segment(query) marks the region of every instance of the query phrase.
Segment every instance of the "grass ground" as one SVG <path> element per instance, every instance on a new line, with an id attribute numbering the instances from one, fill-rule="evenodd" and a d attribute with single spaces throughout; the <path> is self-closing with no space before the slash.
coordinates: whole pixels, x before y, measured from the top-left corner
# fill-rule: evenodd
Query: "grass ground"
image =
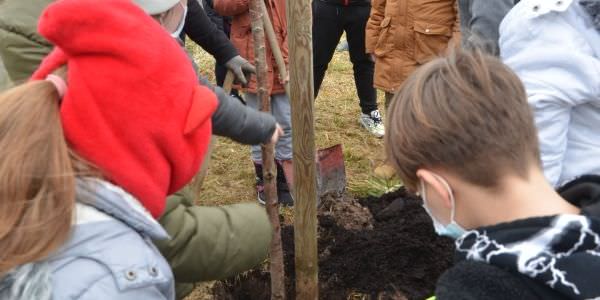
<path id="1" fill-rule="evenodd" d="M 383 140 L 370 135 L 359 125 L 358 120 L 360 110 L 354 84 L 352 67 L 347 52 L 337 52 L 333 58 L 315 106 L 315 113 L 316 143 L 318 148 L 323 148 L 339 143 L 343 144 L 349 191 L 356 196 L 363 196 L 376 191 L 380 188 L 380 182 L 373 178 L 373 169 L 382 163 L 384 155 L 383 146 Z M 254 171 L 249 156 L 249 147 L 238 144 L 224 138 L 219 138 L 214 148 L 208 174 L 200 194 L 198 204 L 205 205 L 216 205 L 252 201 L 256 201 L 253 187 L 254 177 Z M 214 79 L 213 70 L 214 60 L 201 49 L 194 46 L 188 46 L 205 76 Z M 379 93 L 379 102 L 383 113 L 383 94 Z"/>
<path id="2" fill-rule="evenodd" d="M 352 65 L 349 60 L 348 52 L 336 52 L 327 73 L 315 106 L 316 145 L 319 149 L 340 143 L 343 144 L 348 190 L 354 197 L 362 197 L 371 194 L 381 194 L 391 185 L 397 185 L 397 182 L 389 182 L 374 178 L 373 169 L 384 162 L 383 140 L 371 135 L 358 124 L 360 109 L 354 83 Z M 238 144 L 224 138 L 219 138 L 213 150 L 208 174 L 198 197 L 198 205 L 218 205 L 256 201 L 254 189 L 254 170 L 249 157 L 249 147 Z M 214 81 L 214 59 L 196 46 L 188 46 L 204 75 Z M 212 298 L 206 293 L 206 283 L 198 288 L 185 300 L 203 300 Z M 286 223 L 291 222 L 293 211 L 286 208 L 283 212 Z M 378 102 L 383 114 L 383 93 L 379 93 Z"/>

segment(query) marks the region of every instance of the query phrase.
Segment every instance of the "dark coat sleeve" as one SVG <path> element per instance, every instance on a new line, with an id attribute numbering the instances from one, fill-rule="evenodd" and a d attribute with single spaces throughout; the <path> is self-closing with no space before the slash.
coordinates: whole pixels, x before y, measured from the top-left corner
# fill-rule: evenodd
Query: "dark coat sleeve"
<path id="1" fill-rule="evenodd" d="M 242 104 L 239 100 L 229 95 L 221 88 L 213 85 L 204 78 L 200 77 L 200 83 L 212 89 L 217 96 L 219 103 L 217 109 L 212 117 L 213 130 L 213 134 L 230 138 L 239 143 L 253 145 L 268 142 L 275 130 L 276 125 L 276 121 L 274 117 L 268 113 L 260 112 Z"/>
<path id="2" fill-rule="evenodd" d="M 466 34 L 467 38 L 463 40 L 463 45 L 467 48 L 479 48 L 484 49 L 493 54 L 498 54 L 499 30 L 500 23 L 515 4 L 515 0 L 496 0 L 492 1 L 486 0 L 471 0 L 468 8 L 463 6 L 461 9 L 469 9 L 469 12 L 459 12 L 465 16 L 470 18 L 461 20 L 462 32 Z"/>
<path id="3" fill-rule="evenodd" d="M 203 5 L 204 11 L 211 21 L 219 30 L 220 31 L 225 32 L 224 27 L 224 21 L 223 17 L 218 14 L 214 9 L 213 7 L 212 0 L 201 0 L 203 1 Z"/>
<path id="4" fill-rule="evenodd" d="M 444 273 L 438 281 L 435 294 L 437 300 L 463 299 L 468 300 L 477 300 L 481 299 L 496 300 L 511 300 L 518 299 L 522 300 L 547 299 L 562 299 L 559 295 L 550 289 L 520 274 L 516 274 L 511 272 L 486 263 L 470 261 L 461 261 Z"/>
<path id="5" fill-rule="evenodd" d="M 213 134 L 229 138 L 239 143 L 251 145 L 255 145 L 267 142 L 274 133 L 276 126 L 276 119 L 270 114 L 257 111 L 242 104 L 239 100 L 228 94 L 220 87 L 214 85 L 208 81 L 205 77 L 198 75 L 199 84 L 207 87 L 213 91 L 217 97 L 218 105 L 216 110 L 212 117 L 212 126 Z M 190 53 L 186 51 L 189 57 L 196 74 L 200 74 L 198 67 Z"/>
<path id="6" fill-rule="evenodd" d="M 216 25 L 211 21 L 203 9 L 197 1 L 193 0 L 188 2 L 188 12 L 184 29 L 185 34 L 192 40 L 209 53 L 216 59 L 218 63 L 223 64 L 239 54 L 237 50 L 232 44 L 224 32 L 218 29 Z"/>

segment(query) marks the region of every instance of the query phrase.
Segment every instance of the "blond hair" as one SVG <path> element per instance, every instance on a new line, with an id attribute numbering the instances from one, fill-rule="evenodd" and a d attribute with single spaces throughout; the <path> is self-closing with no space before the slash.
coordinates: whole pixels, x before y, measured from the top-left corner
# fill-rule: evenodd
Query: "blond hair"
<path id="1" fill-rule="evenodd" d="M 75 170 L 88 168 L 84 162 L 71 153 L 64 137 L 59 115 L 59 98 L 55 88 L 49 81 L 35 81 L 18 86 L 0 94 L 0 276 L 19 265 L 43 259 L 61 246 L 69 237 L 75 202 Z"/>

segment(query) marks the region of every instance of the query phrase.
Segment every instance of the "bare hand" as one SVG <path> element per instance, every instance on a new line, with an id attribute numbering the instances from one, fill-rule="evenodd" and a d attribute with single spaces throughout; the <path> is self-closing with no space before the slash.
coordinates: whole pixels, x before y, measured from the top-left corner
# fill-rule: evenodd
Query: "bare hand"
<path id="1" fill-rule="evenodd" d="M 285 133 L 284 132 L 282 128 L 279 124 L 276 124 L 276 128 L 270 140 L 271 145 L 272 144 L 276 144 L 281 136 Z"/>

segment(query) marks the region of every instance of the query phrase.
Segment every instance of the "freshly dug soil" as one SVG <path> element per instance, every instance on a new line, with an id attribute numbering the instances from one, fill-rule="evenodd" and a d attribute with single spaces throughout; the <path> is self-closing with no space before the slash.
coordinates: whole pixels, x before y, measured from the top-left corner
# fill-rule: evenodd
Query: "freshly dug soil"
<path id="1" fill-rule="evenodd" d="M 340 199 L 329 197 L 321 200 L 323 204 L 319 211 L 319 278 L 321 299 L 351 299 L 351 295 L 365 295 L 372 299 L 423 299 L 433 295 L 436 280 L 451 264 L 453 249 L 451 240 L 439 237 L 434 233 L 430 219 L 421 206 L 419 199 L 410 196 L 403 189 L 379 198 L 368 198 L 357 201 L 347 196 Z M 270 280 L 268 272 L 264 270 L 254 270 L 238 278 L 217 284 L 215 290 L 215 299 L 269 299 Z M 284 226 L 282 231 L 288 299 L 294 299 L 294 259 L 293 226 Z"/>

